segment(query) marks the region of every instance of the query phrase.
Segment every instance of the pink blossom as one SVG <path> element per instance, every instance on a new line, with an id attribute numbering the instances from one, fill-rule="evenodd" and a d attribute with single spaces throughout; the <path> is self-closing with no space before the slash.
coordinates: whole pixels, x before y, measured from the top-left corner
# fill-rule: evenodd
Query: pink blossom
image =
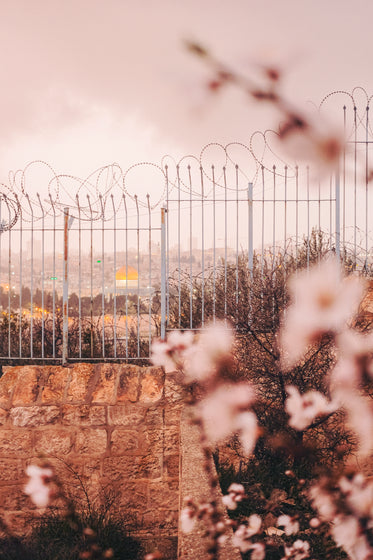
<path id="1" fill-rule="evenodd" d="M 262 523 L 260 516 L 256 514 L 252 514 L 248 519 L 248 525 L 240 525 L 234 534 L 232 540 L 233 544 L 239 548 L 244 553 L 250 550 L 254 546 L 250 539 L 256 534 L 260 531 Z"/>
<path id="2" fill-rule="evenodd" d="M 343 476 L 339 481 L 339 486 L 345 497 L 346 502 L 356 516 L 360 518 L 373 518 L 373 482 L 366 479 L 362 473 L 358 473 L 351 479 Z"/>
<path id="3" fill-rule="evenodd" d="M 361 456 L 368 456 L 373 449 L 373 409 L 370 400 L 366 397 L 361 395 L 359 392 L 348 387 L 346 388 L 339 387 L 338 390 L 334 390 L 334 397 L 347 412 L 347 422 L 356 435 L 359 441 L 359 446 L 358 451 Z"/>
<path id="4" fill-rule="evenodd" d="M 180 515 L 180 521 L 181 529 L 183 533 L 189 533 L 193 530 L 195 523 L 196 519 L 195 514 L 195 510 L 189 507 L 186 507 L 181 510 Z"/>
<path id="5" fill-rule="evenodd" d="M 222 500 L 228 509 L 235 510 L 238 502 L 242 501 L 245 496 L 245 491 L 243 485 L 235 483 L 232 483 L 228 489 L 228 495 L 223 496 Z"/>
<path id="6" fill-rule="evenodd" d="M 334 520 L 331 530 L 333 538 L 338 546 L 343 547 L 344 549 L 352 560 L 366 560 L 371 557 L 373 551 L 370 547 L 364 534 L 362 533 L 360 525 L 357 519 L 354 516 L 338 515 Z"/>
<path id="7" fill-rule="evenodd" d="M 330 384 L 332 389 L 357 389 L 361 382 L 363 370 L 363 366 L 371 377 L 373 377 L 373 363 L 372 359 L 373 345 L 373 333 L 366 334 L 362 334 L 351 329 L 346 329 L 336 337 L 336 344 L 339 356 L 338 362 L 331 372 Z"/>
<path id="8" fill-rule="evenodd" d="M 309 551 L 310 547 L 308 542 L 299 539 L 294 542 L 292 546 L 290 547 L 285 546 L 285 557 L 281 558 L 284 560 L 291 558 L 293 560 L 303 560 L 309 557 Z"/>
<path id="9" fill-rule="evenodd" d="M 365 285 L 362 280 L 353 275 L 341 280 L 341 269 L 336 259 L 329 259 L 307 271 L 300 273 L 289 282 L 289 288 L 294 302 L 287 310 L 285 321 L 280 333 L 280 346 L 282 350 L 282 358 L 283 366 L 289 369 L 295 365 L 305 353 L 309 345 L 313 343 L 320 336 L 325 333 L 332 333 L 336 334 L 342 331 L 350 319 L 357 313 L 364 291 Z"/>
<path id="10" fill-rule="evenodd" d="M 287 515 L 280 515 L 277 520 L 277 526 L 280 527 L 284 527 L 284 531 L 287 536 L 289 536 L 298 532 L 299 530 L 299 523 L 293 518 Z"/>
<path id="11" fill-rule="evenodd" d="M 176 370 L 183 366 L 185 351 L 193 345 L 194 334 L 190 331 L 183 332 L 177 331 L 172 331 L 168 336 L 167 341 L 154 341 L 152 345 L 152 350 L 151 359 L 153 364 L 159 366 L 163 366 L 167 372 L 175 371 Z"/>
<path id="12" fill-rule="evenodd" d="M 24 492 L 29 495 L 34 504 L 38 507 L 43 508 L 47 506 L 49 501 L 51 489 L 49 483 L 50 480 L 53 475 L 53 471 L 49 468 L 42 468 L 36 465 L 29 465 L 26 469 L 26 473 L 30 478 L 30 479 L 25 487 Z"/>
<path id="13" fill-rule="evenodd" d="M 323 520 L 327 521 L 331 521 L 337 513 L 336 507 L 332 498 L 331 494 L 319 486 L 316 485 L 311 488 L 310 492 L 310 496 L 312 503 L 313 507 L 318 511 L 319 515 Z"/>
<path id="14" fill-rule="evenodd" d="M 245 411 L 254 402 L 254 393 L 251 387 L 245 383 L 240 383 L 231 385 L 225 384 L 220 386 L 199 404 L 199 411 L 207 438 L 211 445 L 215 445 L 219 441 L 223 440 L 233 433 L 238 433 L 242 444 L 246 451 L 250 451 L 255 443 L 258 433 L 255 414 Z"/>
<path id="15" fill-rule="evenodd" d="M 286 400 L 285 405 L 285 411 L 290 415 L 289 424 L 290 426 L 298 430 L 303 430 L 311 424 L 317 416 L 330 413 L 336 409 L 336 404 L 328 402 L 324 395 L 317 391 L 309 391 L 302 395 L 299 392 L 295 386 L 287 386 L 286 390 L 289 396 Z"/>
<path id="16" fill-rule="evenodd" d="M 188 348 L 184 355 L 184 368 L 185 378 L 187 382 L 200 381 L 204 381 L 214 375 L 222 362 L 230 356 L 234 339 L 233 331 L 222 322 L 218 322 L 215 324 L 211 324 L 201 331 L 196 344 Z"/>

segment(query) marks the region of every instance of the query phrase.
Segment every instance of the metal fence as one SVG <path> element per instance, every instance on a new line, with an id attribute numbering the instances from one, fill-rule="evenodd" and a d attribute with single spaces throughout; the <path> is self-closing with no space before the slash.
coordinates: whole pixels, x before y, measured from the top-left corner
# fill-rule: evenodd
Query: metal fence
<path id="1" fill-rule="evenodd" d="M 369 118 L 369 97 L 357 103 L 364 92 L 358 88 L 351 94 L 336 93 L 325 98 L 320 109 L 329 113 L 337 106 L 347 142 L 337 171 L 331 175 L 315 174 L 313 168 L 287 164 L 275 155 L 271 141 L 273 133 L 254 133 L 248 146 L 233 143 L 226 146 L 211 144 L 204 148 L 199 157 L 186 157 L 176 163 L 167 157 L 160 166 L 140 164 L 123 172 L 116 164 L 98 170 L 82 181 L 70 176 L 56 174 L 48 165 L 36 161 L 12 176 L 0 195 L 0 359 L 2 363 L 20 363 L 34 361 L 66 362 L 76 360 L 143 360 L 148 358 L 152 337 L 164 336 L 168 329 L 179 328 L 195 329 L 218 317 L 232 318 L 231 307 L 238 309 L 241 292 L 240 270 L 252 277 L 255 267 L 263 274 L 266 267 L 276 265 L 276 255 L 290 256 L 295 264 L 302 258 L 309 264 L 313 231 L 321 231 L 330 248 L 357 269 L 369 271 L 372 263 L 370 218 L 370 148 L 373 141 Z M 140 182 L 136 174 L 144 169 L 153 173 L 145 184 L 145 190 L 157 194 L 140 196 Z M 45 184 L 45 193 L 39 196 L 32 184 L 31 177 Z"/>

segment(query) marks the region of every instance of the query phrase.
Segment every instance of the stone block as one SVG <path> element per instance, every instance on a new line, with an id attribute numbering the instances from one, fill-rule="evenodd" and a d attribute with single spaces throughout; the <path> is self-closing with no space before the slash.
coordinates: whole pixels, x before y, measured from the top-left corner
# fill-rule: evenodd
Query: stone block
<path id="1" fill-rule="evenodd" d="M 52 428 L 48 429 L 35 431 L 35 444 L 34 448 L 36 453 L 60 457 L 64 457 L 70 453 L 73 447 L 74 439 L 74 433 L 70 430 L 66 430 L 59 428 Z"/>
<path id="2" fill-rule="evenodd" d="M 178 481 L 172 482 L 159 481 L 155 482 L 149 482 L 149 507 L 154 511 L 159 509 L 172 510 L 178 510 L 179 504 L 179 494 L 178 490 L 179 486 Z"/>
<path id="3" fill-rule="evenodd" d="M 141 425 L 143 422 L 145 417 L 146 411 L 141 407 L 134 405 L 126 404 L 128 405 L 120 405 L 108 406 L 108 425 L 116 425 L 125 426 L 130 428 Z"/>
<path id="4" fill-rule="evenodd" d="M 93 455 L 101 455 L 107 452 L 107 433 L 105 429 L 93 429 L 85 429 L 78 432 L 77 434 L 75 446 L 75 452 L 80 454 Z"/>
<path id="5" fill-rule="evenodd" d="M 158 367 L 143 368 L 145 369 L 141 372 L 141 389 L 139 401 L 143 403 L 149 404 L 154 403 L 158 401 L 162 398 L 163 394 L 164 384 L 164 372 L 162 368 Z"/>
<path id="6" fill-rule="evenodd" d="M 25 457 L 29 455 L 32 448 L 33 436 L 32 432 L 29 430 L 10 429 L 0 428 L 0 457 L 15 456 Z"/>
<path id="7" fill-rule="evenodd" d="M 89 402 L 90 393 L 89 389 L 91 384 L 94 383 L 95 373 L 95 366 L 91 364 L 81 363 L 77 364 L 70 370 L 71 378 L 67 392 L 67 402 Z"/>
<path id="8" fill-rule="evenodd" d="M 163 471 L 166 475 L 167 477 L 172 478 L 178 479 L 179 475 L 179 455 L 171 455 L 169 456 L 165 456 L 164 459 L 164 467 Z"/>
<path id="9" fill-rule="evenodd" d="M 0 496 L 1 508 L 7 511 L 9 510 L 18 511 L 27 509 L 31 510 L 36 509 L 29 496 L 24 493 L 23 488 L 27 481 L 27 477 L 25 475 L 24 484 L 14 485 L 7 485 L 6 487 L 0 488 Z"/>
<path id="10" fill-rule="evenodd" d="M 43 369 L 36 366 L 23 366 L 16 385 L 12 400 L 12 405 L 17 406 L 34 403 L 37 401 L 41 387 L 43 386 Z"/>
<path id="11" fill-rule="evenodd" d="M 106 424 L 106 411 L 104 406 L 84 405 L 65 405 L 61 407 L 62 419 L 62 423 L 65 425 L 73 425 L 77 427 L 82 426 L 97 426 Z"/>
<path id="12" fill-rule="evenodd" d="M 144 421 L 147 426 L 159 429 L 163 429 L 164 419 L 164 411 L 163 407 L 159 405 L 154 407 L 154 405 L 145 409 L 145 416 Z"/>
<path id="13" fill-rule="evenodd" d="M 2 408 L 0 408 L 0 425 L 4 425 L 6 422 L 8 415 L 8 411 Z"/>
<path id="14" fill-rule="evenodd" d="M 164 431 L 163 449 L 166 454 L 178 454 L 180 449 L 180 436 L 179 429 L 176 427 L 172 428 L 166 428 Z"/>
<path id="15" fill-rule="evenodd" d="M 139 381 L 139 370 L 137 366 L 126 365 L 121 367 L 119 371 L 118 379 L 117 394 L 117 402 L 137 402 L 139 397 L 139 392 L 140 388 Z"/>
<path id="16" fill-rule="evenodd" d="M 92 397 L 92 403 L 115 403 L 115 392 L 116 372 L 115 365 L 111 364 L 106 364 L 104 363 L 97 366 L 99 373 L 99 378 L 96 386 L 93 392 Z"/>
<path id="17" fill-rule="evenodd" d="M 133 479 L 156 479 L 161 477 L 162 473 L 162 466 L 159 458 L 149 454 L 145 456 L 135 456 L 113 457 L 105 458 L 103 464 L 103 473 L 105 477 L 111 480 L 119 480 L 124 481 L 127 479 L 133 481 Z"/>
<path id="18" fill-rule="evenodd" d="M 70 369 L 60 366 L 54 366 L 49 368 L 49 371 L 47 371 L 41 395 L 41 401 L 44 403 L 55 403 L 60 402 L 63 400 L 67 383 L 69 378 L 70 373 Z"/>
<path id="19" fill-rule="evenodd" d="M 18 377 L 21 373 L 22 367 L 7 367 L 3 369 L 3 374 L 0 380 L 0 406 L 7 407 L 10 405 L 11 398 L 13 394 L 16 384 L 17 386 Z"/>
<path id="20" fill-rule="evenodd" d="M 115 428 L 111 434 L 110 445 L 110 455 L 138 455 L 147 451 L 148 447 L 145 434 L 141 433 L 141 430 L 128 430 L 119 428 Z"/>
<path id="21" fill-rule="evenodd" d="M 25 462 L 20 459 L 15 458 L 11 459 L 1 458 L 0 461 L 0 482 L 13 482 L 21 478 L 21 479 L 25 478 L 25 469 L 26 467 Z"/>
<path id="22" fill-rule="evenodd" d="M 35 406 L 23 407 L 19 406 L 11 409 L 9 414 L 9 418 L 13 426 L 26 427 L 32 427 L 49 424 L 55 424 L 59 418 L 60 410 L 58 406 Z"/>

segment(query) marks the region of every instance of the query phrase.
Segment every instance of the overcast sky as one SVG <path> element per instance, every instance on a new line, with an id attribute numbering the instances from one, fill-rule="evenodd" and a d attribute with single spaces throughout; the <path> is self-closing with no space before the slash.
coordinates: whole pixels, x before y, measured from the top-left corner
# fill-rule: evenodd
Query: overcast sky
<path id="1" fill-rule="evenodd" d="M 362 86 L 373 94 L 373 74 L 371 70 L 373 1 L 367 0 L 224 0 L 0 0 L 0 65 L 2 76 L 0 92 L 0 169 L 2 182 L 6 182 L 8 171 L 22 168 L 32 160 L 41 159 L 50 163 L 57 171 L 83 176 L 103 165 L 117 162 L 124 168 L 142 160 L 159 162 L 163 154 L 170 153 L 177 158 L 188 152 L 198 154 L 203 145 L 209 142 L 248 141 L 252 131 L 276 125 L 273 113 L 248 101 L 241 92 L 228 92 L 220 98 L 211 99 L 203 88 L 209 75 L 199 61 L 186 52 L 182 42 L 186 39 L 195 39 L 209 47 L 217 54 L 249 74 L 255 73 L 257 62 L 275 63 L 285 70 L 283 91 L 297 103 L 318 102 L 332 90 L 350 90 L 355 86 Z"/>

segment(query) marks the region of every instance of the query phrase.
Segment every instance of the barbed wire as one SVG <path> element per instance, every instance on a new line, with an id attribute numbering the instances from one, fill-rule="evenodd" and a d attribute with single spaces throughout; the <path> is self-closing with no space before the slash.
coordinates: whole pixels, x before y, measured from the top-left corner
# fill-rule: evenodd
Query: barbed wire
<path id="1" fill-rule="evenodd" d="M 247 145 L 241 142 L 220 143 L 212 142 L 204 146 L 198 155 L 186 155 L 177 160 L 170 155 L 164 156 L 159 164 L 147 161 L 135 163 L 124 170 L 117 162 L 96 169 L 83 179 L 74 175 L 56 172 L 50 164 L 42 160 L 36 160 L 29 163 L 21 170 L 9 172 L 8 183 L 0 183 L 0 232 L 12 229 L 22 214 L 22 219 L 29 222 L 59 215 L 68 207 L 71 216 L 84 220 L 110 220 L 121 211 L 150 212 L 164 204 L 174 191 L 207 200 L 216 189 L 238 192 L 246 192 L 248 183 L 264 188 L 263 175 L 264 170 L 284 181 L 299 175 L 299 166 L 295 163 L 290 163 L 277 153 L 279 133 L 269 129 L 265 131 L 255 131 L 250 137 Z M 365 89 L 359 86 L 350 91 L 337 90 L 326 95 L 319 104 L 318 111 L 325 111 L 331 100 L 343 98 L 343 123 L 348 141 L 358 142 L 358 134 L 362 129 L 366 143 L 373 138 L 373 132 L 369 117 L 369 108 L 373 96 L 369 96 Z M 151 193 L 158 192 L 155 198 L 148 193 L 143 200 L 136 192 L 136 172 L 144 169 L 153 172 L 157 178 L 151 182 Z M 48 174 L 42 196 L 32 188 L 30 176 L 35 172 Z"/>

